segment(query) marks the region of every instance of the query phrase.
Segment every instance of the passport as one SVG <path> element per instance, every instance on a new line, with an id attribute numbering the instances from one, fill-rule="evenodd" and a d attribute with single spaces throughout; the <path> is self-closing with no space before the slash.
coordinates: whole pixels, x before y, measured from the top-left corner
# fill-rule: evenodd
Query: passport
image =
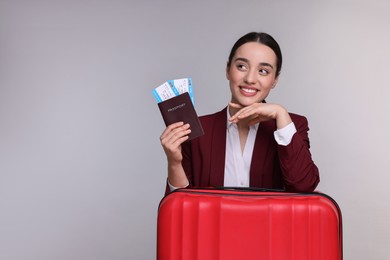
<path id="1" fill-rule="evenodd" d="M 185 92 L 181 94 L 170 98 L 164 101 L 158 103 L 158 106 L 162 115 L 164 122 L 166 126 L 170 125 L 170 124 L 182 121 L 182 122 L 190 124 L 191 133 L 189 134 L 189 138 L 185 141 L 188 141 L 203 135 L 204 133 L 203 129 L 196 112 L 189 93 Z"/>

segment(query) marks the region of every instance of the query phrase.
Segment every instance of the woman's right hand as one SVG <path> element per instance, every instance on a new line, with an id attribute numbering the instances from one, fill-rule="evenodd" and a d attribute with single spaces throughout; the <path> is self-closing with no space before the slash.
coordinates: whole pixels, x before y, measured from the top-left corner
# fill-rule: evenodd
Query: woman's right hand
<path id="1" fill-rule="evenodd" d="M 168 163 L 181 163 L 182 159 L 181 144 L 187 140 L 190 132 L 191 132 L 189 124 L 185 124 L 182 122 L 177 122 L 167 126 L 160 137 L 160 141 L 163 148 L 167 157 Z"/>

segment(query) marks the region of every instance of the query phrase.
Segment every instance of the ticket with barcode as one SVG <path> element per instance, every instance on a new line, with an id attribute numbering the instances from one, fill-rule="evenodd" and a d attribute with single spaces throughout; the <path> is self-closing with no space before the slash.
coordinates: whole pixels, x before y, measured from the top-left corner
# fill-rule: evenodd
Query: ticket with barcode
<path id="1" fill-rule="evenodd" d="M 194 97 L 193 92 L 192 79 L 190 78 L 181 78 L 183 79 L 179 79 L 169 80 L 161 85 L 157 87 L 153 90 L 153 94 L 158 103 L 169 99 L 184 93 L 188 92 L 192 102 L 194 105 Z"/>
<path id="2" fill-rule="evenodd" d="M 192 84 L 192 79 L 190 78 L 184 78 L 180 79 L 170 80 L 168 82 L 171 86 L 177 90 L 179 94 L 184 94 L 182 93 L 188 92 L 191 99 L 192 103 L 194 103 L 193 89 Z"/>
<path id="3" fill-rule="evenodd" d="M 174 90 L 168 82 L 166 82 L 161 85 L 157 87 L 153 90 L 153 94 L 155 98 L 158 102 L 161 102 L 169 99 L 178 95 L 177 89 L 175 92 Z"/>

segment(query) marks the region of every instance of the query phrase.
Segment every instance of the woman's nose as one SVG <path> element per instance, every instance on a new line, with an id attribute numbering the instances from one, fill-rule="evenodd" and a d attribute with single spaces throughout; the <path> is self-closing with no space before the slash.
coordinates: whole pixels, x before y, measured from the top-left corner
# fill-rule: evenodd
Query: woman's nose
<path id="1" fill-rule="evenodd" d="M 245 79 L 244 79 L 246 83 L 251 84 L 255 83 L 256 75 L 255 76 L 255 71 L 253 70 L 249 70 L 245 76 Z"/>

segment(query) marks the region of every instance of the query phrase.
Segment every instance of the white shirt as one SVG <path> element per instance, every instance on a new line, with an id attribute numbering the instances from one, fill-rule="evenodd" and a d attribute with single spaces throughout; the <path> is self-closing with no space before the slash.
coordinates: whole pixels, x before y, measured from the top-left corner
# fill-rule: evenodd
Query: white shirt
<path id="1" fill-rule="evenodd" d="M 247 138 L 244 149 L 242 151 L 240 142 L 238 129 L 237 124 L 228 121 L 227 124 L 225 161 L 224 187 L 249 187 L 249 176 L 251 160 L 255 141 L 258 128 L 259 124 L 254 125 L 250 126 Z M 228 118 L 230 118 L 229 111 L 228 113 Z"/>
<path id="2" fill-rule="evenodd" d="M 249 127 L 249 131 L 243 152 L 242 153 L 241 148 L 237 124 L 227 121 L 226 150 L 225 161 L 224 187 L 249 187 L 250 169 L 254 145 L 257 133 L 259 127 L 259 123 Z M 293 136 L 297 132 L 294 123 L 292 122 L 285 127 L 274 132 L 274 136 L 277 143 L 285 146 L 289 144 Z M 227 110 L 227 118 L 230 118 L 229 108 Z"/>
<path id="3" fill-rule="evenodd" d="M 259 127 L 259 123 L 249 127 L 249 131 L 243 152 L 241 152 L 241 148 L 237 126 L 236 124 L 232 123 L 227 120 L 226 135 L 226 151 L 225 158 L 224 181 L 224 186 L 229 187 L 249 187 L 249 179 L 250 167 L 257 131 Z M 274 138 L 279 145 L 287 146 L 291 141 L 293 136 L 297 131 L 293 121 L 282 129 L 277 129 L 274 133 Z M 178 188 L 171 185 L 168 180 L 169 189 L 172 191 Z M 227 118 L 230 118 L 229 108 L 227 110 Z"/>

